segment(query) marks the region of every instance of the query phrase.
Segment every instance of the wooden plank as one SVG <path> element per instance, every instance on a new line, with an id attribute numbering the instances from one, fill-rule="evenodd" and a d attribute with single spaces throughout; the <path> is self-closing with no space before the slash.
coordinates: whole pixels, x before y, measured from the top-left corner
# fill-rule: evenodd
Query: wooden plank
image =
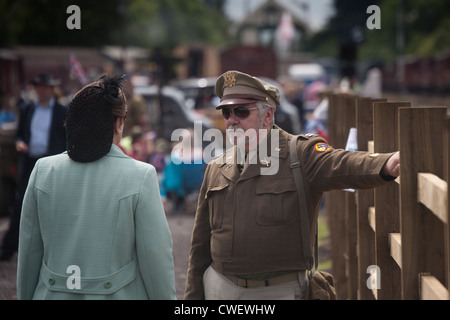
<path id="1" fill-rule="evenodd" d="M 346 265 L 347 289 L 347 294 L 346 298 L 352 300 L 356 300 L 358 293 L 358 279 L 356 276 L 358 273 L 357 242 L 357 217 L 355 199 L 355 193 L 349 192 L 344 192 L 345 210 L 345 232 L 344 236 L 346 241 L 345 246 Z M 338 138 L 338 143 L 340 148 L 345 148 L 347 141 L 350 129 L 356 126 L 356 118 L 357 96 L 353 95 L 346 94 L 341 95 L 340 106 L 342 112 L 341 123 L 342 136 Z"/>
<path id="2" fill-rule="evenodd" d="M 442 222 L 447 223 L 448 204 L 447 197 L 447 182 L 434 175 L 430 173 L 418 173 L 417 181 L 418 185 L 417 197 L 418 201 L 425 205 L 428 209 L 438 217 Z"/>
<path id="3" fill-rule="evenodd" d="M 376 299 L 376 289 L 375 293 L 367 287 L 367 267 L 371 265 L 376 265 L 375 254 L 375 234 L 371 227 L 367 222 L 367 213 L 370 207 L 374 206 L 374 194 L 373 190 L 356 190 L 356 207 L 357 229 L 357 245 L 358 283 L 358 300 L 371 300 Z M 356 126 L 357 132 L 358 150 L 363 151 L 369 151 L 369 141 L 373 141 L 373 106 L 374 102 L 381 102 L 385 100 L 358 97 L 356 108 Z"/>
<path id="4" fill-rule="evenodd" d="M 390 233 L 389 236 L 389 240 L 390 254 L 400 268 L 402 267 L 401 243 L 401 234 L 399 233 Z"/>
<path id="5" fill-rule="evenodd" d="M 403 298 L 409 300 L 420 298 L 417 278 L 419 273 L 428 272 L 432 274 L 442 282 L 445 282 L 444 239 L 444 230 L 442 222 L 433 215 L 423 206 L 417 202 L 417 172 L 430 172 L 442 178 L 443 172 L 443 135 L 446 112 L 446 108 L 399 108 L 399 117 L 400 174 L 401 178 L 400 190 L 401 202 L 400 206 L 402 247 L 402 290 Z"/>
<path id="6" fill-rule="evenodd" d="M 449 300 L 449 292 L 445 286 L 435 277 L 431 275 L 420 275 L 420 287 L 421 288 L 420 297 L 422 300 Z"/>
<path id="7" fill-rule="evenodd" d="M 382 102 L 386 102 L 386 99 L 375 99 L 360 97 L 358 97 L 356 107 L 356 124 L 357 132 L 358 150 L 363 151 L 370 151 L 369 146 L 369 142 L 373 141 L 373 109 L 374 103 Z"/>
<path id="8" fill-rule="evenodd" d="M 348 281 L 349 276 L 346 272 L 349 259 L 348 248 L 349 237 L 347 235 L 346 215 L 346 196 L 347 192 L 339 190 L 335 190 L 325 193 L 325 204 L 328 223 L 330 227 L 331 253 L 331 257 L 333 268 L 333 273 L 336 284 L 336 291 L 338 299 L 348 299 L 349 294 L 348 289 L 349 288 Z M 328 123 L 329 143 L 336 148 L 345 148 L 348 134 L 351 127 L 355 127 L 355 112 L 356 98 L 354 95 L 333 93 L 328 95 L 329 102 L 328 119 Z M 354 277 L 354 273 L 350 276 Z"/>
<path id="9" fill-rule="evenodd" d="M 371 228 L 374 232 L 376 231 L 375 212 L 375 207 L 373 206 L 368 208 L 368 221 Z"/>
<path id="10" fill-rule="evenodd" d="M 446 153 L 445 162 L 448 165 L 444 168 L 445 170 L 445 175 L 447 183 L 447 220 L 448 221 L 447 226 L 445 230 L 445 246 L 446 262 L 445 264 L 447 272 L 446 279 L 447 289 L 450 293 L 450 209 L 448 203 L 450 196 L 450 187 L 448 187 L 450 183 L 450 116 L 447 112 L 446 127 L 446 132 L 444 135 L 444 145 L 446 149 Z"/>
<path id="11" fill-rule="evenodd" d="M 375 220 L 376 226 L 375 240 L 376 242 L 376 261 L 383 273 L 381 280 L 381 289 L 378 293 L 379 300 L 398 300 L 402 298 L 400 280 L 401 280 L 400 269 L 398 265 L 392 258 L 390 254 L 390 249 L 388 245 L 389 233 L 400 233 L 399 210 L 399 185 L 395 183 L 391 183 L 374 189 Z M 393 152 L 398 150 L 398 109 L 402 107 L 410 107 L 410 102 L 384 102 L 374 104 L 374 152 L 378 153 Z"/>
<path id="12" fill-rule="evenodd" d="M 357 235 L 358 275 L 358 300 L 373 300 L 374 296 L 372 291 L 367 288 L 367 267 L 371 265 L 376 265 L 375 254 L 375 234 L 367 220 L 367 213 L 370 207 L 373 207 L 373 190 L 356 190 L 356 197 L 357 222 L 358 226 Z"/>
<path id="13" fill-rule="evenodd" d="M 346 241 L 346 248 L 347 262 L 346 267 L 347 281 L 348 291 L 347 295 L 347 299 L 352 300 L 357 300 L 358 296 L 358 285 L 359 281 L 357 276 L 358 274 L 358 267 L 357 244 L 357 213 L 356 206 L 355 193 L 351 192 L 345 192 L 345 196 L 346 206 L 345 211 L 346 235 L 345 233 Z"/>

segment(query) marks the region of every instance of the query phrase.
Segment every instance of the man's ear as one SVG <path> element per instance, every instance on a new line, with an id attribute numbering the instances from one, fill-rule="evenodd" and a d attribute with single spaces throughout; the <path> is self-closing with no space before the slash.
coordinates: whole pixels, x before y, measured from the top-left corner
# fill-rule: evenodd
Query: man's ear
<path id="1" fill-rule="evenodd" d="M 274 116 L 274 108 L 268 108 L 267 112 L 265 114 L 263 123 L 264 127 L 270 126 L 272 124 Z"/>

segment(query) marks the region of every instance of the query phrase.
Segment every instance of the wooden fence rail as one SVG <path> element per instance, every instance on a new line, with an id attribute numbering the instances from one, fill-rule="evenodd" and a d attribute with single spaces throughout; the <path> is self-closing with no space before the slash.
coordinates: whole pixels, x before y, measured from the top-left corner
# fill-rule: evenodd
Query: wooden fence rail
<path id="1" fill-rule="evenodd" d="M 450 281 L 450 234 L 448 201 L 449 195 L 448 183 L 449 179 L 450 137 L 450 119 L 447 113 L 447 107 L 412 107 L 410 102 L 392 102 L 381 99 L 376 100 L 343 93 L 328 93 L 329 109 L 328 118 L 329 142 L 336 148 L 345 148 L 350 128 L 357 128 L 358 150 L 379 153 L 400 151 L 400 176 L 395 182 L 370 190 L 358 190 L 351 192 L 340 190 L 328 192 L 324 201 L 329 224 L 331 243 L 331 255 L 338 299 L 382 300 L 419 299 L 449 299 Z"/>

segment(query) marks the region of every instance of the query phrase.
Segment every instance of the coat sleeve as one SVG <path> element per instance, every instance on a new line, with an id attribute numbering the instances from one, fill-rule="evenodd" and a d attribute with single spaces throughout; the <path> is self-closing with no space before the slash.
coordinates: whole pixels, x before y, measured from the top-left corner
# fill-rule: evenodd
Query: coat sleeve
<path id="1" fill-rule="evenodd" d="M 26 123 L 29 121 L 30 113 L 32 108 L 31 104 L 27 104 L 22 108 L 20 108 L 19 113 L 20 111 L 19 117 L 18 126 L 15 137 L 15 141 L 23 141 L 28 143 L 28 139 L 27 128 L 28 124 Z"/>
<path id="2" fill-rule="evenodd" d="M 204 298 L 203 274 L 212 262 L 210 248 L 210 236 L 211 232 L 209 218 L 209 211 L 208 202 L 206 198 L 207 188 L 207 178 L 210 171 L 210 166 L 208 166 L 205 172 L 204 179 L 200 190 L 196 215 L 192 237 L 189 261 L 184 299 L 187 300 L 200 300 Z"/>
<path id="3" fill-rule="evenodd" d="M 147 293 L 150 299 L 165 300 L 175 300 L 175 280 L 173 258 L 172 251 L 173 247 L 171 234 L 162 204 L 156 175 L 156 171 L 153 167 L 149 167 L 144 177 L 135 214 L 136 240 L 137 258 L 140 272 L 144 281 Z"/>
<path id="4" fill-rule="evenodd" d="M 21 215 L 19 238 L 18 258 L 17 277 L 17 299 L 23 299 L 28 300 L 32 299 L 39 277 L 43 254 L 43 245 L 38 216 L 38 210 L 36 198 L 35 181 L 37 175 L 39 160 L 35 166 L 31 174 L 24 198 Z"/>
<path id="5" fill-rule="evenodd" d="M 300 144 L 299 156 L 302 162 L 303 170 L 307 175 L 310 184 L 314 190 L 321 192 L 339 189 L 353 188 L 356 189 L 370 189 L 385 184 L 388 180 L 384 179 L 380 174 L 383 167 L 386 162 L 394 153 L 373 154 L 361 151 L 348 151 L 341 149 L 335 149 L 330 146 L 321 138 L 312 138 Z"/>

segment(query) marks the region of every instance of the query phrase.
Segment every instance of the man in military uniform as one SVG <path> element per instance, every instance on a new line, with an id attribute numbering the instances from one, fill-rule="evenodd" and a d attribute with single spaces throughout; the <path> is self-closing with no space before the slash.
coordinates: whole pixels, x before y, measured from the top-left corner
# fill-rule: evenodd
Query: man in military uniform
<path id="1" fill-rule="evenodd" d="M 307 286 L 306 271 L 309 263 L 303 254 L 300 220 L 300 211 L 295 181 L 290 164 L 289 145 L 292 135 L 282 130 L 273 123 L 273 114 L 279 103 L 279 92 L 275 87 L 255 77 L 236 71 L 229 71 L 219 77 L 216 83 L 216 92 L 221 101 L 217 108 L 222 111 L 227 129 L 256 130 L 259 147 L 263 141 L 272 154 L 277 153 L 277 170 L 269 174 L 261 174 L 262 169 L 272 165 L 265 157 L 251 157 L 251 143 L 245 144 L 245 164 L 241 167 L 237 160 L 232 163 L 228 159 L 236 159 L 240 151 L 236 145 L 220 157 L 209 163 L 200 192 L 192 239 L 185 295 L 185 299 L 304 299 Z M 335 189 L 355 188 L 359 189 L 374 188 L 395 179 L 399 171 L 399 153 L 381 154 L 333 149 L 326 141 L 316 135 L 303 135 L 297 143 L 297 152 L 302 170 L 312 240 L 315 236 L 318 214 L 323 192 Z M 274 131 L 269 129 L 277 130 L 278 141 L 274 144 L 271 138 Z M 257 154 L 261 153 L 261 148 L 257 147 Z"/>

